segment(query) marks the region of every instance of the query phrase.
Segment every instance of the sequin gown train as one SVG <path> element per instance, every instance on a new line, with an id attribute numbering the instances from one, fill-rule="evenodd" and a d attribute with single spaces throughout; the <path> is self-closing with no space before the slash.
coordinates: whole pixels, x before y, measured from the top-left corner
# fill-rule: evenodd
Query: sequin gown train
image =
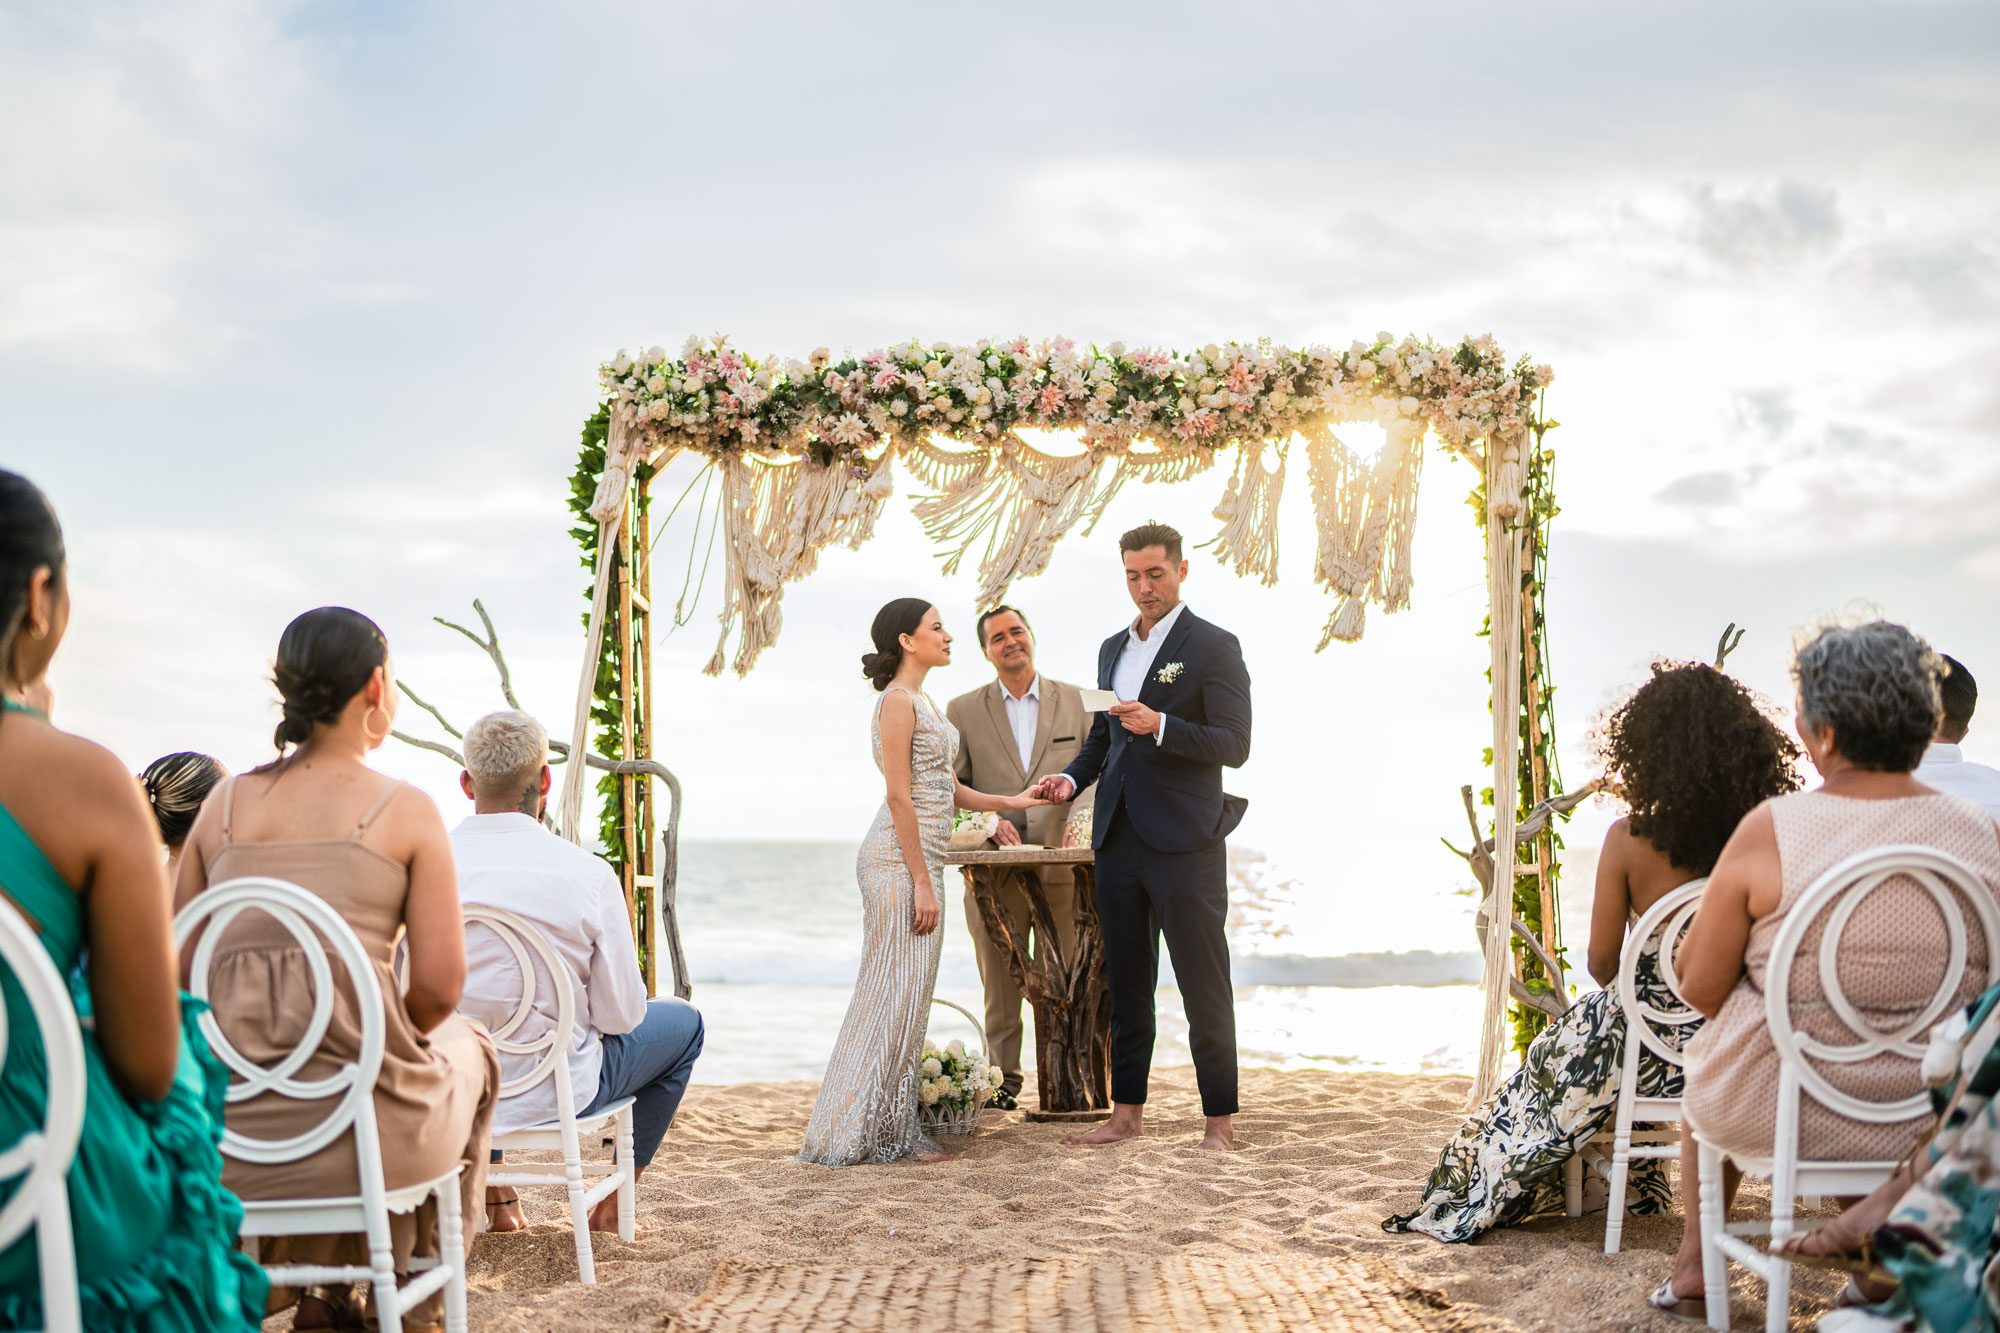
<path id="1" fill-rule="evenodd" d="M 857 856 L 857 876 L 863 908 L 864 948 L 857 982 L 808 1125 L 800 1160 L 838 1166 L 896 1161 L 939 1151 L 917 1125 L 917 1061 L 938 970 L 944 923 L 922 937 L 913 932 L 914 886 L 885 800 Z M 944 863 L 955 804 L 957 731 L 927 697 L 907 691 L 916 709 L 911 758 L 912 796 L 932 886 L 943 903 Z M 876 766 L 883 765 L 879 699 L 870 732 Z"/>

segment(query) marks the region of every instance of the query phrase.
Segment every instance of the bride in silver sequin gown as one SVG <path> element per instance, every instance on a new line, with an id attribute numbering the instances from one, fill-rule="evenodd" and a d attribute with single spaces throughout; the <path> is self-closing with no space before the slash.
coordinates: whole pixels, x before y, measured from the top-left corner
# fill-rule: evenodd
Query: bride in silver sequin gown
<path id="1" fill-rule="evenodd" d="M 875 707 L 870 740 L 888 791 L 856 858 L 863 913 L 863 955 L 857 982 L 805 1134 L 800 1160 L 838 1166 L 942 1157 L 943 1153 L 918 1124 L 917 1062 L 927 1022 L 942 944 L 942 905 L 938 894 L 955 809 L 1024 809 L 1039 803 L 1026 794 L 1007 798 L 978 792 L 956 783 L 957 730 L 920 689 L 928 668 L 950 662 L 950 642 L 935 607 L 920 599 L 901 599 L 884 607 L 874 623 L 877 652 L 864 656 L 864 669 L 883 692 Z M 917 856 L 905 855 L 906 838 L 918 845 Z"/>

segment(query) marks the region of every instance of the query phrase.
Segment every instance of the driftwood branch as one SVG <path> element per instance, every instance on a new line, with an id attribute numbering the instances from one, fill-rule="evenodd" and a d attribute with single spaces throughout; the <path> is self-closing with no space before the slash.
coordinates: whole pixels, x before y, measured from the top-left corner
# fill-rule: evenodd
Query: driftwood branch
<path id="1" fill-rule="evenodd" d="M 1723 631 L 1718 642 L 1713 665 L 1716 670 L 1722 670 L 1727 656 L 1739 646 L 1746 632 L 1738 628 L 1734 622 L 1730 622 Z"/>
<path id="2" fill-rule="evenodd" d="M 1514 838 L 1517 845 L 1528 843 L 1544 831 L 1553 816 L 1567 814 L 1590 797 L 1607 788 L 1601 776 L 1575 790 L 1536 804 L 1516 828 Z M 1475 843 L 1472 851 L 1463 851 L 1444 839 L 1444 845 L 1469 864 L 1481 885 L 1491 888 L 1495 839 L 1481 837 L 1477 811 L 1471 787 L 1465 784 L 1461 789 L 1462 798 Z"/>
<path id="3" fill-rule="evenodd" d="M 665 784 L 670 798 L 662 838 L 662 856 L 655 875 L 656 900 L 673 972 L 675 992 L 682 999 L 691 998 L 691 984 L 679 932 L 677 910 L 678 830 L 682 807 L 682 787 L 674 772 L 653 760 L 619 760 L 587 752 L 583 759 L 588 768 L 615 775 L 653 778 Z M 435 616 L 434 622 L 467 638 L 489 656 L 498 676 L 501 693 L 509 707 L 523 711 L 514 690 L 509 669 L 492 620 L 479 598 L 472 603 L 485 631 L 484 636 L 463 625 Z M 414 747 L 436 753 L 463 767 L 464 755 L 447 744 L 392 729 L 391 736 Z M 454 740 L 463 740 L 463 732 L 435 705 L 430 703 L 399 678 L 396 684 L 411 701 L 431 715 Z M 570 747 L 565 741 L 549 739 L 550 764 L 568 762 Z"/>
<path id="4" fill-rule="evenodd" d="M 463 732 L 449 721 L 437 707 L 423 698 L 402 679 L 398 677 L 397 684 L 402 693 L 418 706 L 430 714 L 453 739 L 463 739 Z"/>
<path id="5" fill-rule="evenodd" d="M 498 675 L 502 695 L 510 708 L 520 711 L 521 706 L 512 686 L 510 670 L 498 641 L 497 631 L 491 618 L 480 599 L 475 598 L 472 604 L 485 630 L 484 639 L 467 627 L 437 616 L 432 617 L 435 623 L 459 633 L 479 647 L 490 657 Z"/>
<path id="6" fill-rule="evenodd" d="M 462 754 L 443 743 L 417 737 L 393 728 L 390 733 L 392 737 L 412 746 L 442 755 L 463 768 L 465 762 Z"/>
<path id="7" fill-rule="evenodd" d="M 1561 1018 L 1569 1006 L 1565 970 L 1521 920 L 1510 920 L 1512 934 L 1522 941 L 1556 985 L 1550 993 L 1530 992 L 1518 978 L 1510 977 L 1510 994 L 1515 1001 L 1554 1018 Z M 1467 862 L 1484 893 L 1475 918 L 1476 937 L 1484 942 L 1489 918 L 1487 907 L 1497 890 L 1494 880 L 1494 839 L 1481 836 L 1478 811 L 1471 786 L 1463 785 L 1460 792 L 1473 840 L 1471 851 L 1462 850 L 1441 839 L 1446 847 Z M 1554 816 L 1565 815 L 1606 786 L 1601 776 L 1575 790 L 1537 803 L 1517 826 L 1513 837 L 1517 845 L 1529 843 L 1547 828 Z"/>

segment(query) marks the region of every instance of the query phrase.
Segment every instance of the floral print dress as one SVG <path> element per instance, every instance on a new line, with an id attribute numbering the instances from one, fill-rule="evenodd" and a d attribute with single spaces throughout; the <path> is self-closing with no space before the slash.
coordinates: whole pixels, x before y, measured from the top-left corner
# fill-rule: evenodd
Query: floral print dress
<path id="1" fill-rule="evenodd" d="M 1442 1151 L 1416 1210 L 1384 1219 L 1386 1232 L 1421 1232 L 1444 1242 L 1470 1241 L 1490 1229 L 1563 1209 L 1563 1165 L 1615 1115 L 1624 1060 L 1625 1020 L 1610 988 L 1587 994 L 1531 1042 L 1520 1069 L 1473 1112 Z M 1673 1196 L 1664 1161 L 1634 1158 L 1629 1166 L 1628 1214 L 1645 1215 L 1669 1211 Z M 1638 1096 L 1679 1096 L 1682 1071 L 1642 1047 L 1638 1064 Z M 1643 1001 L 1667 1010 L 1681 1007 L 1658 974 L 1657 948 L 1648 948 L 1637 961 L 1634 981 Z M 1675 1049 L 1699 1028 L 1692 1024 L 1660 1034 Z"/>
<path id="2" fill-rule="evenodd" d="M 1929 1167 L 1904 1196 L 1874 1238 L 1878 1260 L 1901 1283 L 1892 1298 L 1870 1309 L 1841 1312 L 1839 1327 L 1857 1329 L 1993 1330 L 2000 1327 L 2000 1131 L 2000 987 L 1994 987 L 1965 1011 L 1961 1022 L 1934 1035 L 1927 1074 L 1942 1055 L 1957 1078 L 1933 1090 L 1934 1105 L 1943 1117 L 1929 1148 Z"/>

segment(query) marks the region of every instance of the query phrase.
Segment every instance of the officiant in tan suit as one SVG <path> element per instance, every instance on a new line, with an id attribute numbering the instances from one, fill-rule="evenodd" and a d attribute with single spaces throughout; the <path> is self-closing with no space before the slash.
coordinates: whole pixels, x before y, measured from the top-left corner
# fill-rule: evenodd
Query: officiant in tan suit
<path id="1" fill-rule="evenodd" d="M 975 627 L 982 651 L 997 671 L 994 682 L 952 699 L 945 711 L 961 735 L 956 774 L 961 782 L 981 790 L 1019 790 L 1042 777 L 1059 772 L 1074 759 L 1091 726 L 1078 687 L 1040 675 L 1035 667 L 1035 638 L 1023 614 L 1004 605 L 984 613 Z M 964 907 L 983 983 L 988 1058 L 1002 1070 L 1003 1085 L 992 1104 L 1003 1110 L 1015 1109 L 1022 1085 L 1023 996 L 1010 971 L 1006 954 L 990 937 L 968 883 Z M 1057 803 L 1022 812 L 1003 812 L 994 842 L 1003 846 L 1030 844 L 1059 848 L 1071 805 Z M 1074 873 L 1067 867 L 1044 867 L 1040 873 L 1066 949 L 1074 943 Z M 1030 954 L 1038 956 L 1042 941 L 1034 929 L 1026 892 L 1012 885 L 1002 887 L 998 903 L 1017 939 L 1031 939 Z"/>

